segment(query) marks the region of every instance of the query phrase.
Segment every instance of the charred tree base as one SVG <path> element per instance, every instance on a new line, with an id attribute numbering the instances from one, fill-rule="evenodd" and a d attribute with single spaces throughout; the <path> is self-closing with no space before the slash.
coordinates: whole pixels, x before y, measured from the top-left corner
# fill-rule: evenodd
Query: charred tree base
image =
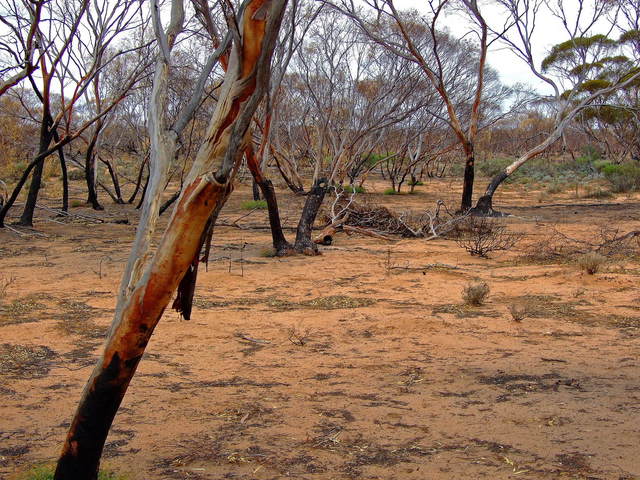
<path id="1" fill-rule="evenodd" d="M 507 213 L 494 210 L 492 204 L 492 196 L 486 195 L 479 198 L 475 206 L 468 211 L 469 215 L 475 216 L 492 217 L 500 217 L 509 216 L 509 214 Z"/>
<path id="2" fill-rule="evenodd" d="M 305 203 L 297 229 L 296 240 L 293 248 L 297 252 L 306 255 L 320 255 L 317 245 L 311 237 L 312 228 L 328 188 L 328 183 L 326 179 L 318 179 L 309 192 Z"/>

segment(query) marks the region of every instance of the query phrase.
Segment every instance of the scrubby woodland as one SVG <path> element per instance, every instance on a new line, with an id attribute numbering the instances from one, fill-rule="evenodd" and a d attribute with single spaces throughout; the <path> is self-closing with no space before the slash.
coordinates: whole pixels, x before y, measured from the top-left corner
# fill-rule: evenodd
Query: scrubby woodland
<path id="1" fill-rule="evenodd" d="M 128 478 L 571 478 L 640 478 L 640 464 L 632 452 L 638 441 L 640 214 L 640 4 L 639 0 L 424 0 L 405 10 L 391 0 L 172 0 L 168 1 L 0 0 L 0 393 L 7 407 L 0 430 L 0 473 L 59 480 L 117 478 L 99 469 L 104 455 Z M 531 76 L 529 84 L 509 82 L 503 52 Z M 30 465 L 58 461 L 30 474 Z M 549 27 L 561 41 L 548 44 Z"/>

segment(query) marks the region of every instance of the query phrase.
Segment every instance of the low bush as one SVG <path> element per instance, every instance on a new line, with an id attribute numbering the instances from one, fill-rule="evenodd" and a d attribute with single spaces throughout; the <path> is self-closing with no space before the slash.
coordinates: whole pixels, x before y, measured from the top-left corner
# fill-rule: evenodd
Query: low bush
<path id="1" fill-rule="evenodd" d="M 595 252 L 590 252 L 585 254 L 581 255 L 576 258 L 576 262 L 581 269 L 590 275 L 598 273 L 601 269 L 608 261 L 607 257 Z"/>
<path id="2" fill-rule="evenodd" d="M 492 252 L 508 250 L 515 246 L 518 241 L 522 238 L 522 234 L 508 232 L 506 226 L 492 219 L 485 217 L 468 217 L 465 221 L 459 224 L 455 232 L 457 244 L 473 256 L 479 256 L 485 258 Z"/>
<path id="3" fill-rule="evenodd" d="M 610 182 L 612 190 L 617 193 L 623 193 L 636 190 L 640 190 L 640 165 L 636 165 L 627 163 L 625 164 L 610 164 L 603 166 L 602 171 L 605 178 Z"/>
<path id="4" fill-rule="evenodd" d="M 384 195 L 397 195 L 398 193 L 394 188 L 390 187 L 386 189 L 383 192 Z"/>
<path id="5" fill-rule="evenodd" d="M 466 305 L 475 306 L 479 306 L 483 305 L 487 298 L 490 291 L 490 287 L 487 283 L 483 281 L 477 282 L 472 282 L 466 285 L 463 290 L 462 295 L 463 300 Z"/>
<path id="6" fill-rule="evenodd" d="M 244 210 L 265 209 L 267 209 L 267 204 L 266 200 L 249 200 L 251 201 L 246 201 L 241 204 L 241 208 Z"/>
<path id="7" fill-rule="evenodd" d="M 343 186 L 343 189 L 345 193 L 354 193 L 361 194 L 366 192 L 365 188 L 361 186 L 345 185 L 347 186 Z"/>

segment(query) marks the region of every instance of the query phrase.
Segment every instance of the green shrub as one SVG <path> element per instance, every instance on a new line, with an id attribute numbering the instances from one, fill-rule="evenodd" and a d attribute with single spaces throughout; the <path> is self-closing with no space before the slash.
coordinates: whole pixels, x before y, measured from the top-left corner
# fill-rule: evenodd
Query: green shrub
<path id="1" fill-rule="evenodd" d="M 425 184 L 421 181 L 417 180 L 415 182 L 411 181 L 407 184 L 410 186 L 422 186 Z"/>
<path id="2" fill-rule="evenodd" d="M 478 163 L 478 169 L 484 176 L 492 177 L 502 172 L 509 164 L 513 162 L 513 159 L 507 158 L 490 158 Z"/>
<path id="3" fill-rule="evenodd" d="M 601 172 L 606 166 L 611 165 L 612 165 L 610 161 L 606 160 L 597 160 L 593 162 L 593 167 L 594 167 L 596 171 Z"/>
<path id="4" fill-rule="evenodd" d="M 365 188 L 361 186 L 345 185 L 347 186 L 343 186 L 343 189 L 345 193 L 356 193 L 361 194 L 366 192 Z"/>
<path id="5" fill-rule="evenodd" d="M 70 205 L 72 208 L 76 208 L 82 206 L 83 204 L 83 202 L 79 200 L 75 199 L 70 201 Z"/>
<path id="6" fill-rule="evenodd" d="M 399 193 L 392 187 L 386 188 L 383 192 L 384 195 L 396 195 Z"/>
<path id="7" fill-rule="evenodd" d="M 265 209 L 267 209 L 267 204 L 266 200 L 249 200 L 251 201 L 246 201 L 241 204 L 241 208 L 244 210 Z"/>
<path id="8" fill-rule="evenodd" d="M 610 183 L 613 191 L 617 193 L 622 193 L 640 189 L 640 166 L 627 163 L 625 164 L 610 164 L 603 167 L 602 172 L 604 176 Z"/>

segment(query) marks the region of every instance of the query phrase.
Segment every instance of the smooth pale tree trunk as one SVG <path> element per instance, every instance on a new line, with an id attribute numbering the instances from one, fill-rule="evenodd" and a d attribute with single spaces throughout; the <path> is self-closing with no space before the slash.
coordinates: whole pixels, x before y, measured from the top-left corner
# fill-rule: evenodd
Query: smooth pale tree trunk
<path id="1" fill-rule="evenodd" d="M 232 49 L 229 66 L 212 119 L 206 131 L 204 140 L 166 230 L 155 253 L 145 262 L 146 258 L 131 259 L 122 283 L 122 291 L 105 349 L 86 386 L 66 439 L 54 476 L 55 480 L 96 480 L 98 472 L 99 462 L 109 429 L 150 338 L 172 296 L 201 247 L 202 236 L 213 212 L 223 204 L 229 194 L 248 139 L 247 134 L 251 120 L 268 84 L 270 61 L 287 0 L 251 0 L 246 6 L 238 23 L 239 35 Z"/>
<path id="2" fill-rule="evenodd" d="M 294 246 L 295 251 L 307 255 L 318 255 L 318 247 L 311 237 L 313 225 L 325 196 L 328 189 L 328 183 L 326 179 L 318 179 L 308 193 L 306 199 L 300 219 L 297 227 L 296 238 Z"/>

